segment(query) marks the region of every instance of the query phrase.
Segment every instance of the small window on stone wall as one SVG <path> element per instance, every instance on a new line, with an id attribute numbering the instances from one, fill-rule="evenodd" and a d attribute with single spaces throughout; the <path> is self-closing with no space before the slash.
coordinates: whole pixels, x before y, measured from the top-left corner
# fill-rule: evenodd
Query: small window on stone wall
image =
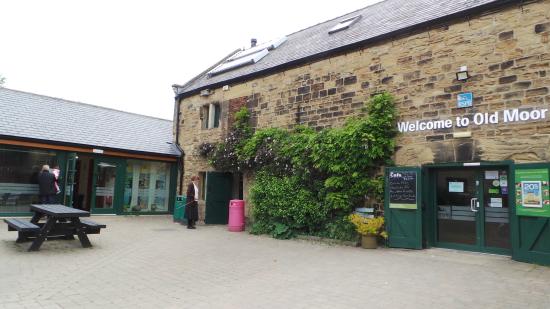
<path id="1" fill-rule="evenodd" d="M 221 110 L 220 105 L 216 103 L 211 103 L 213 104 L 204 105 L 201 109 L 200 113 L 201 121 L 201 127 L 204 129 L 216 128 L 219 127 L 220 123 L 220 118 Z"/>

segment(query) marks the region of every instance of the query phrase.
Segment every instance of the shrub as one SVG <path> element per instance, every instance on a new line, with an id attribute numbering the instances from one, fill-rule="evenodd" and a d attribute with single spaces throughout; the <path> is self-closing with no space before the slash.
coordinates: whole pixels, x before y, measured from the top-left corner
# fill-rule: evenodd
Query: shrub
<path id="1" fill-rule="evenodd" d="M 355 226 L 356 230 L 360 235 L 371 236 L 382 236 L 383 238 L 387 238 L 387 234 L 384 230 L 384 217 L 370 218 L 366 218 L 357 214 L 353 214 L 349 216 L 350 222 Z"/>
<path id="2" fill-rule="evenodd" d="M 250 191 L 251 195 L 251 199 L 254 203 L 253 214 L 257 226 L 255 231 L 262 230 L 277 237 L 285 236 L 284 238 L 292 236 L 295 232 L 300 231 L 310 232 L 320 228 L 327 215 L 327 211 L 316 199 L 313 193 L 300 185 L 300 179 L 294 176 L 274 176 L 266 172 L 261 172 L 256 175 L 255 182 Z"/>

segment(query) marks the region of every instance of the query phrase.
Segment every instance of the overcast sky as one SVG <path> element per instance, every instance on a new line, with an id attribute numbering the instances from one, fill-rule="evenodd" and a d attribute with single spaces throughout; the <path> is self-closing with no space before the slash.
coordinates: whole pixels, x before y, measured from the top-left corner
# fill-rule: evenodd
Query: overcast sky
<path id="1" fill-rule="evenodd" d="M 174 0 L 138 1 L 12 0 L 3 0 L 0 6 L 0 74 L 6 78 L 5 87 L 168 119 L 172 119 L 174 95 L 171 86 L 174 82 L 181 85 L 237 48 L 248 47 L 251 38 L 257 38 L 259 43 L 311 26 L 380 1 L 376 0 L 317 1 L 312 0 L 290 1 L 248 1 L 242 0 L 220 1 L 194 1 Z"/>

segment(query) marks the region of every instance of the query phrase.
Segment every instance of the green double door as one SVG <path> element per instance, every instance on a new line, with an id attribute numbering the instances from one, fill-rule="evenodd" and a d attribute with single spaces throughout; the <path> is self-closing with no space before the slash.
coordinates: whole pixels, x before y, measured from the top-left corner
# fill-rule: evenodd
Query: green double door
<path id="1" fill-rule="evenodd" d="M 513 183 L 510 179 L 506 168 L 488 167 L 486 168 L 457 168 L 435 169 L 431 187 L 435 189 L 433 208 L 435 232 L 435 245 L 440 247 L 507 254 L 511 253 L 510 218 L 509 197 L 515 193 Z"/>
<path id="2" fill-rule="evenodd" d="M 65 173 L 65 192 L 63 201 L 65 205 L 75 207 L 75 198 L 84 191 L 89 192 L 90 196 L 90 212 L 98 214 L 116 214 L 121 213 L 122 209 L 124 186 L 125 161 L 121 159 L 111 158 L 105 158 L 98 156 L 89 156 L 84 160 L 93 166 L 90 170 L 82 168 L 83 155 L 79 160 L 77 153 L 69 153 L 67 156 Z M 91 179 L 86 188 L 80 186 L 76 178 L 87 179 Z M 80 169 L 77 167 L 80 159 Z M 92 173 L 91 178 L 87 176 Z"/>

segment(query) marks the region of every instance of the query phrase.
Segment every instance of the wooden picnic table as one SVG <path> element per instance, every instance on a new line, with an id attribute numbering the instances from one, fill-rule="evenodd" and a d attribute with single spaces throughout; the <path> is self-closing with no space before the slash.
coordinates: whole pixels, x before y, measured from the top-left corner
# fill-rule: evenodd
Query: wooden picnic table
<path id="1" fill-rule="evenodd" d="M 86 248 L 92 247 L 87 234 L 99 234 L 101 228 L 105 228 L 107 226 L 88 220 L 80 220 L 81 217 L 90 217 L 90 212 L 69 207 L 59 204 L 31 204 L 31 211 L 35 213 L 29 222 L 18 219 L 3 219 L 8 225 L 10 230 L 15 230 L 19 231 L 19 236 L 16 242 L 33 241 L 28 251 L 38 251 L 43 243 L 46 239 L 74 239 L 74 235 L 77 235 L 82 246 Z M 38 222 L 45 216 L 47 222 L 43 223 Z"/>

